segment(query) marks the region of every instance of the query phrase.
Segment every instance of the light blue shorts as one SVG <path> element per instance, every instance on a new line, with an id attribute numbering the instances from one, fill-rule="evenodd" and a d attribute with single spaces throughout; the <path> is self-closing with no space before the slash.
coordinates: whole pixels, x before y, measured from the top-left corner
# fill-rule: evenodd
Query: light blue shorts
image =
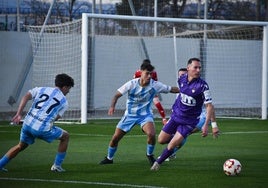
<path id="1" fill-rule="evenodd" d="M 127 133 L 128 132 L 136 125 L 140 125 L 141 129 L 144 125 L 145 124 L 149 122 L 153 122 L 154 123 L 153 115 L 142 116 L 138 116 L 132 117 L 133 116 L 124 115 L 118 123 L 116 127 Z"/>
<path id="2" fill-rule="evenodd" d="M 36 138 L 42 139 L 43 140 L 49 143 L 50 143 L 55 140 L 60 138 L 61 137 L 63 133 L 63 129 L 59 128 L 61 127 L 53 126 L 50 131 L 38 131 L 34 129 L 27 125 L 23 125 L 21 129 L 20 137 L 20 141 L 29 144 L 27 145 L 33 144 Z"/>
<path id="3" fill-rule="evenodd" d="M 200 119 L 197 125 L 196 124 L 196 128 L 199 128 L 197 129 L 202 130 L 202 128 L 206 120 L 206 114 L 204 114 L 202 113 L 200 117 Z"/>

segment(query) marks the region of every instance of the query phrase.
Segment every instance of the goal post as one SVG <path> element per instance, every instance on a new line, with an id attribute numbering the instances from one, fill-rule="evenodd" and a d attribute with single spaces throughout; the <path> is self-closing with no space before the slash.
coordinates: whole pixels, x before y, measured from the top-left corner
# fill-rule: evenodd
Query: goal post
<path id="1" fill-rule="evenodd" d="M 81 19 L 67 23 L 55 25 L 48 25 L 44 28 L 41 42 L 39 36 L 43 26 L 27 26 L 33 49 L 37 49 L 33 56 L 32 77 L 33 86 L 53 86 L 55 75 L 63 72 L 71 75 L 75 81 L 75 86 L 68 95 L 69 107 L 68 111 L 64 114 L 63 121 L 85 123 L 90 119 L 103 118 L 111 118 L 107 113 L 114 92 L 127 81 L 133 78 L 134 73 L 145 58 L 149 57 L 157 72 L 159 81 L 169 85 L 177 85 L 177 70 L 186 66 L 187 60 L 192 57 L 201 57 L 203 67 L 202 75 L 210 86 L 217 117 L 241 117 L 267 119 L 267 69 L 268 22 L 256 22 L 190 19 L 110 15 L 102 14 L 92 14 L 84 13 Z M 171 108 L 176 96 L 169 94 L 162 94 L 162 103 L 168 117 L 171 112 Z M 113 118 L 120 118 L 125 111 L 125 99 L 123 98 L 117 101 L 116 111 Z M 155 117 L 159 117 L 155 108 Z M 141 37 L 143 42 L 141 46 Z M 144 51 L 146 46 L 146 54 Z"/>
<path id="2" fill-rule="evenodd" d="M 86 14 L 83 14 L 82 17 L 82 27 L 81 32 L 83 37 L 81 41 L 81 123 L 84 124 L 87 122 L 87 92 L 88 88 L 87 86 L 88 68 L 88 26 L 88 18 Z"/>
<path id="3" fill-rule="evenodd" d="M 176 84 L 176 69 L 174 72 L 174 61 L 178 68 L 186 66 L 186 60 L 194 56 L 199 57 L 204 55 L 204 76 L 212 89 L 217 115 L 226 117 L 245 117 L 267 119 L 267 43 L 268 45 L 267 32 L 268 22 L 261 22 L 188 19 L 113 15 L 84 13 L 82 20 L 82 66 L 88 65 L 88 58 L 94 57 L 93 61 L 94 65 L 94 88 L 81 87 L 83 95 L 85 101 L 88 96 L 87 91 L 92 90 L 94 94 L 93 109 L 88 109 L 88 105 L 83 107 L 84 115 L 80 122 L 86 122 L 90 114 L 85 112 L 93 111 L 95 115 L 102 111 L 107 112 L 111 98 L 116 89 L 126 81 L 132 78 L 132 73 L 138 68 L 144 57 L 139 46 L 140 35 L 141 34 L 146 45 L 150 58 L 155 66 L 161 82 L 172 85 Z M 174 101 L 174 97 L 170 97 L 165 95 L 163 101 L 165 109 L 169 110 Z M 120 100 L 117 105 L 117 109 L 124 110 L 125 104 L 125 100 Z M 94 47 L 84 43 L 92 38 L 95 40 Z M 206 46 L 202 45 L 203 35 L 206 34 Z M 140 33 L 135 30 L 136 24 L 141 29 Z M 174 42 L 174 28 L 177 28 L 175 39 L 176 45 Z M 89 27 L 94 27 L 94 33 L 90 33 Z M 94 48 L 94 54 L 89 54 L 90 48 Z M 153 34 L 155 33 L 154 24 L 157 28 L 157 35 Z M 90 20 L 94 20 L 94 25 L 92 26 Z M 203 25 L 208 26 L 205 32 Z M 174 47 L 176 47 L 176 53 L 174 53 Z M 118 71 L 116 75 L 112 71 Z M 106 117 L 103 113 L 101 117 Z M 90 80 L 84 80 L 86 83 Z M 85 78 L 86 71 L 83 77 Z"/>
<path id="4" fill-rule="evenodd" d="M 267 107 L 268 87 L 268 81 L 267 83 L 268 75 L 267 77 L 268 71 L 268 50 L 267 52 L 268 46 L 268 25 L 265 25 L 263 31 L 263 48 L 262 65 L 262 105 L 261 109 L 262 109 L 261 119 L 267 119 Z"/>

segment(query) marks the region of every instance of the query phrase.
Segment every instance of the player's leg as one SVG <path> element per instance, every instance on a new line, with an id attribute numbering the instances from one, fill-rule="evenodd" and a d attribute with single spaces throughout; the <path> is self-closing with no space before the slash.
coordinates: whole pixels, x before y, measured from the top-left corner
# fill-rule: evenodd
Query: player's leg
<path id="1" fill-rule="evenodd" d="M 58 147 L 58 151 L 55 158 L 54 162 L 53 166 L 54 165 L 54 171 L 53 168 L 52 166 L 52 171 L 63 172 L 65 171 L 61 166 L 66 156 L 66 152 L 68 147 L 69 139 L 69 133 L 65 131 L 63 131 L 63 133 L 60 139 L 59 138 L 60 142 Z"/>
<path id="2" fill-rule="evenodd" d="M 113 159 L 115 153 L 117 149 L 119 141 L 121 140 L 126 133 L 127 132 L 125 132 L 118 128 L 116 128 L 115 132 L 109 144 L 108 152 L 108 156 L 106 156 L 110 159 Z"/>
<path id="3" fill-rule="evenodd" d="M 158 137 L 158 143 L 163 144 L 168 144 L 172 138 L 173 138 L 174 134 L 171 135 L 167 133 L 162 130 L 161 131 Z M 176 157 L 176 151 L 175 149 L 178 147 L 174 148 L 174 155 L 175 155 L 174 158 Z M 169 161 L 169 158 L 167 158 L 166 161 Z M 171 156 L 171 159 L 173 159 L 171 154 L 170 158 Z M 161 156 L 157 157 L 160 158 L 160 157 Z"/>
<path id="4" fill-rule="evenodd" d="M 184 138 L 182 142 L 181 142 L 179 146 L 178 146 L 173 149 L 173 153 L 167 160 L 167 161 L 172 160 L 176 158 L 176 152 L 182 148 L 185 144 L 187 142 L 187 138 Z"/>
<path id="5" fill-rule="evenodd" d="M 127 133 L 135 126 L 136 118 L 130 117 L 126 115 L 124 115 L 118 123 L 115 130 L 114 135 L 113 135 L 111 140 L 109 144 L 108 150 L 108 154 L 107 155 L 99 164 L 112 164 L 113 162 L 113 158 L 117 150 L 118 145 L 119 141 L 123 138 L 123 136 Z"/>
<path id="6" fill-rule="evenodd" d="M 149 120 L 148 117 L 145 124 L 141 124 L 143 132 L 147 135 L 147 140 L 146 155 L 149 161 L 150 165 L 154 165 L 153 164 L 155 161 L 154 155 L 153 153 L 155 148 L 156 140 L 156 132 L 154 123 L 152 118 L 151 116 Z"/>
<path id="7" fill-rule="evenodd" d="M 155 96 L 153 100 L 154 104 L 157 109 L 159 113 L 162 118 L 162 122 L 164 126 L 167 122 L 165 111 L 160 101 L 158 96 Z"/>
<path id="8" fill-rule="evenodd" d="M 69 133 L 59 127 L 55 126 L 53 126 L 49 132 L 43 133 L 40 137 L 40 138 L 49 143 L 50 143 L 55 140 L 59 140 L 59 143 L 57 152 L 55 157 L 54 162 L 51 168 L 51 171 L 58 172 L 63 172 L 65 171 L 61 166 L 66 156 L 69 142 Z"/>
<path id="9" fill-rule="evenodd" d="M 176 123 L 171 117 L 165 126 L 164 125 L 158 136 L 158 143 L 162 144 L 166 144 L 169 143 L 173 136 L 176 132 L 177 125 L 177 121 Z"/>
<path id="10" fill-rule="evenodd" d="M 176 132 L 176 126 L 173 125 L 177 123 L 172 120 L 174 119 L 170 119 L 168 123 L 164 126 L 159 134 L 158 139 L 158 143 L 163 144 L 168 144 L 171 140 Z M 167 158 L 166 161 L 169 161 L 169 158 Z M 174 148 L 174 151 L 176 148 L 178 147 Z"/>
<path id="11" fill-rule="evenodd" d="M 126 132 L 118 128 L 116 128 L 113 137 L 112 135 L 112 139 L 110 140 L 107 152 L 107 156 L 98 164 L 112 164 L 113 162 L 113 158 L 117 150 L 118 144 L 119 142 L 123 137 L 126 133 Z"/>
<path id="12" fill-rule="evenodd" d="M 18 144 L 10 148 L 7 152 L 0 160 L 0 170 L 5 171 L 6 171 L 8 170 L 4 168 L 5 164 L 6 166 L 8 162 L 9 163 L 11 159 L 15 158 L 19 152 L 23 151 L 24 149 L 28 147 L 28 144 L 21 142 L 18 143 Z"/>
<path id="13" fill-rule="evenodd" d="M 167 147 L 163 150 L 161 155 L 160 156 L 155 162 L 151 168 L 151 170 L 157 170 L 159 169 L 161 164 L 170 156 L 173 154 L 174 150 L 175 147 L 179 146 L 182 141 L 185 138 L 178 132 L 176 132 L 176 133 L 168 144 Z"/>
<path id="14" fill-rule="evenodd" d="M 167 133 L 172 134 L 174 131 L 174 127 L 176 127 L 176 130 L 177 130 L 173 137 L 170 141 L 167 146 L 163 151 L 159 158 L 156 160 L 154 164 L 151 168 L 151 170 L 157 170 L 160 168 L 160 164 L 162 164 L 167 158 L 173 154 L 174 150 L 174 148 L 180 146 L 184 139 L 185 137 L 186 139 L 188 134 L 189 135 L 194 128 L 194 127 L 182 125 L 177 126 L 177 128 L 175 125 L 180 123 L 174 121 L 171 119 L 170 119 L 166 126 L 163 127 L 162 131 Z M 173 125 L 175 126 L 172 126 Z"/>
<path id="15" fill-rule="evenodd" d="M 201 116 L 199 121 L 198 123 L 191 133 L 191 134 L 194 133 L 199 132 L 202 128 L 203 124 L 204 125 L 206 118 L 206 116 Z M 174 148 L 174 152 L 173 153 L 169 158 L 170 160 L 171 158 L 171 160 L 176 158 L 176 152 L 182 148 L 185 144 L 187 142 L 187 138 L 186 138 L 181 142 L 180 146 Z"/>
<path id="16" fill-rule="evenodd" d="M 162 130 L 161 130 L 158 136 L 158 143 L 161 144 L 165 144 L 169 143 L 173 136 L 173 135 L 170 134 Z"/>
<path id="17" fill-rule="evenodd" d="M 34 139 L 35 139 L 30 132 L 30 130 L 29 126 L 25 126 L 23 125 L 21 130 L 20 137 L 20 142 L 16 145 L 9 149 L 5 155 L 0 159 L 0 170 L 4 171 L 8 171 L 3 167 L 8 163 L 9 163 L 11 159 L 15 158 L 18 154 L 29 146 L 29 145 L 34 143 Z"/>

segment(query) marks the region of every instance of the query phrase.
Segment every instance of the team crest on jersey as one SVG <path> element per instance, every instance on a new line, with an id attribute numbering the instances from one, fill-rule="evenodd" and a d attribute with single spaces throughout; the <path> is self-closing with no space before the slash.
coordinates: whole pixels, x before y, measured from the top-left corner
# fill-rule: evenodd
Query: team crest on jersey
<path id="1" fill-rule="evenodd" d="M 192 93 L 195 93 L 195 89 L 192 89 Z"/>

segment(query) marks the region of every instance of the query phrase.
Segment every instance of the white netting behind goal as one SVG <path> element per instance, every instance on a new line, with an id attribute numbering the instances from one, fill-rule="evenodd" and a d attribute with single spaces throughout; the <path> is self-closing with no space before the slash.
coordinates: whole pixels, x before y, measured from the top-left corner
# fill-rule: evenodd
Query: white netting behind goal
<path id="1" fill-rule="evenodd" d="M 262 47 L 263 28 L 256 26 L 249 26 L 235 25 L 229 26 L 225 25 L 207 24 L 204 31 L 204 24 L 200 24 L 161 22 L 157 22 L 157 34 L 154 33 L 154 21 L 140 21 L 116 19 L 107 19 L 94 17 L 94 19 L 89 19 L 89 31 L 88 36 L 95 42 L 90 44 L 90 49 L 94 48 L 93 55 L 89 61 L 95 76 L 91 77 L 93 84 L 91 88 L 94 92 L 91 108 L 94 115 L 106 116 L 107 111 L 112 97 L 117 88 L 127 81 L 132 78 L 133 73 L 140 65 L 143 59 L 150 58 L 158 73 L 159 79 L 162 82 L 171 85 L 177 85 L 177 70 L 182 67 L 186 67 L 187 60 L 192 57 L 197 57 L 201 59 L 203 68 L 202 73 L 202 77 L 209 83 L 212 93 L 217 115 L 228 117 L 261 117 Z M 174 101 L 175 96 L 171 94 L 162 95 L 162 103 L 168 114 Z M 120 99 L 117 104 L 117 110 L 125 110 L 125 99 Z M 94 30 L 90 29 L 92 24 L 94 20 Z M 154 114 L 158 117 L 158 112 Z"/>
<path id="2" fill-rule="evenodd" d="M 159 81 L 172 86 L 177 85 L 177 72 L 179 68 L 185 67 L 188 59 L 192 57 L 197 57 L 201 59 L 203 68 L 202 76 L 210 86 L 217 115 L 229 117 L 261 117 L 262 49 L 262 36 L 263 28 L 255 26 L 243 26 L 235 25 L 231 26 L 211 24 L 207 24 L 204 31 L 204 24 L 200 24 L 161 22 L 157 22 L 157 33 L 154 32 L 154 21 L 144 21 L 124 20 L 112 18 L 103 18 L 88 19 L 88 33 L 86 37 L 88 44 L 88 77 L 86 81 L 88 89 L 87 96 L 87 118 L 110 118 L 107 113 L 112 98 L 116 90 L 127 81 L 133 78 L 133 74 L 140 66 L 143 59 L 149 58 L 155 67 L 158 74 Z M 75 86 L 67 96 L 70 103 L 70 108 L 64 119 L 80 119 L 81 115 L 81 27 L 82 21 L 78 20 L 71 23 L 49 26 L 42 32 L 40 27 L 28 27 L 33 46 L 34 60 L 33 65 L 34 85 L 52 85 L 56 74 L 64 72 L 74 77 Z M 162 94 L 162 103 L 168 116 L 170 114 L 172 105 L 177 95 L 171 94 Z M 125 96 L 118 100 L 115 117 L 121 117 L 125 107 Z M 154 116 L 159 117 L 157 111 Z"/>
<path id="3" fill-rule="evenodd" d="M 38 86 L 54 86 L 54 80 L 56 75 L 62 73 L 66 73 L 74 78 L 75 85 L 70 91 L 67 97 L 69 104 L 69 109 L 64 115 L 63 120 L 79 120 L 81 115 L 80 107 L 81 95 L 81 20 L 70 23 L 63 24 L 57 25 L 49 25 L 45 26 L 43 31 L 42 26 L 29 26 L 28 29 L 30 37 L 32 43 L 33 57 L 33 87 Z"/>

